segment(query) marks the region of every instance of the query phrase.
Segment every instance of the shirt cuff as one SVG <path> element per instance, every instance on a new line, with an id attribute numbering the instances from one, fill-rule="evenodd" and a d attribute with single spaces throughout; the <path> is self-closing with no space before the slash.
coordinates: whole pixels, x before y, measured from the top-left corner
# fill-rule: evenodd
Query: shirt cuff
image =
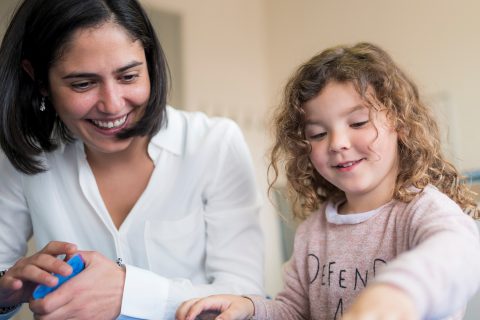
<path id="1" fill-rule="evenodd" d="M 249 319 L 254 320 L 259 320 L 266 319 L 267 317 L 267 311 L 265 303 L 266 299 L 262 296 L 256 295 L 246 295 L 242 297 L 244 297 L 248 299 L 253 303 L 254 307 L 254 313 L 252 317 Z"/>
<path id="2" fill-rule="evenodd" d="M 126 274 L 124 290 L 122 299 L 121 316 L 142 319 L 163 319 L 165 311 L 169 288 L 169 281 L 166 279 L 150 271 L 135 267 L 130 265 L 126 265 Z"/>

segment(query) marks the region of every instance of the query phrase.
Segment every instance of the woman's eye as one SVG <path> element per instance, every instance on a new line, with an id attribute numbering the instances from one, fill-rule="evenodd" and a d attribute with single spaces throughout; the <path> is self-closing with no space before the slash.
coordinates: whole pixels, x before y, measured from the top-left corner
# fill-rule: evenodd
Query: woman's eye
<path id="1" fill-rule="evenodd" d="M 93 85 L 93 82 L 91 81 L 84 81 L 80 82 L 72 83 L 71 86 L 75 89 L 80 91 L 88 89 Z"/>
<path id="2" fill-rule="evenodd" d="M 356 122 L 350 125 L 353 128 L 360 128 L 366 125 L 369 121 L 369 120 L 366 121 Z"/>
<path id="3" fill-rule="evenodd" d="M 140 76 L 137 74 L 126 74 L 128 75 L 123 75 L 121 78 L 122 81 L 127 82 L 132 82 Z"/>

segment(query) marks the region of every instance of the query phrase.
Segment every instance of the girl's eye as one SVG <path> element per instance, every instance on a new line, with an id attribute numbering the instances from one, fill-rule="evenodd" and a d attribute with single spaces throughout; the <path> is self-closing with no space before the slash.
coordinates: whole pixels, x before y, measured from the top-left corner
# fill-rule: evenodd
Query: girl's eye
<path id="1" fill-rule="evenodd" d="M 323 133 L 312 134 L 314 135 L 309 135 L 308 138 L 310 140 L 319 140 L 325 137 L 326 136 L 326 132 L 321 132 Z"/>
<path id="2" fill-rule="evenodd" d="M 90 88 L 94 83 L 91 81 L 83 81 L 79 82 L 76 82 L 71 84 L 71 85 L 75 90 L 80 91 L 84 91 Z"/>
<path id="3" fill-rule="evenodd" d="M 369 121 L 369 120 L 366 121 L 356 122 L 350 125 L 353 128 L 360 128 L 366 125 Z"/>

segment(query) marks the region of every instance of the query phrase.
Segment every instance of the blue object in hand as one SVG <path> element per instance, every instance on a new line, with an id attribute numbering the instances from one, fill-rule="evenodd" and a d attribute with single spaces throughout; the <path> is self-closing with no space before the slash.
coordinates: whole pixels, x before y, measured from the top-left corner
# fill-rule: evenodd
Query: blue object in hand
<path id="1" fill-rule="evenodd" d="M 58 282 L 56 286 L 52 287 L 49 287 L 45 285 L 38 285 L 33 293 L 33 299 L 37 299 L 44 298 L 48 294 L 55 290 L 64 283 L 82 271 L 85 267 L 84 261 L 81 256 L 77 254 L 71 257 L 67 262 L 73 269 L 72 273 L 68 276 L 64 276 L 57 274 L 53 275 L 58 278 Z"/>

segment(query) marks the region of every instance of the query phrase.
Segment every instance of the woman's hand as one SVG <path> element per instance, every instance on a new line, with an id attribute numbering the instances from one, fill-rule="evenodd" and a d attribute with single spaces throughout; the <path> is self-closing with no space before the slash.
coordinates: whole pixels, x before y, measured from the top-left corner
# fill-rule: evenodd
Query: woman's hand
<path id="1" fill-rule="evenodd" d="M 85 319 L 92 320 L 97 319 L 101 320 L 116 319 L 120 314 L 125 278 L 125 269 L 119 266 L 114 262 L 96 252 L 78 251 L 85 263 L 85 269 L 77 275 L 66 282 L 56 290 L 45 297 L 46 298 L 31 301 L 29 305 L 31 310 L 34 314 L 36 319 L 46 320 L 63 319 Z"/>
<path id="2" fill-rule="evenodd" d="M 341 320 L 364 320 L 371 319 L 382 320 L 386 319 L 391 320 L 414 320 L 419 319 L 413 300 L 402 290 L 390 285 L 380 284 L 375 284 L 370 286 L 369 286 L 358 295 L 354 302 L 344 315 Z"/>
<path id="3" fill-rule="evenodd" d="M 249 299 L 244 297 L 233 295 L 215 295 L 204 298 L 188 300 L 181 304 L 176 313 L 176 320 L 195 320 L 196 317 L 204 311 L 211 310 L 216 310 L 222 313 L 215 318 L 217 320 L 245 320 L 250 318 L 254 313 L 254 307 L 253 302 Z"/>
<path id="4" fill-rule="evenodd" d="M 58 279 L 50 273 L 56 273 L 67 276 L 72 272 L 72 268 L 64 261 L 57 258 L 57 256 L 65 254 L 67 258 L 74 254 L 77 250 L 76 245 L 66 242 L 52 241 L 46 245 L 43 249 L 29 257 L 26 257 L 19 260 L 10 268 L 0 280 L 0 307 L 6 307 L 28 302 L 31 298 L 33 291 L 38 284 L 43 284 L 49 286 L 56 286 Z"/>

